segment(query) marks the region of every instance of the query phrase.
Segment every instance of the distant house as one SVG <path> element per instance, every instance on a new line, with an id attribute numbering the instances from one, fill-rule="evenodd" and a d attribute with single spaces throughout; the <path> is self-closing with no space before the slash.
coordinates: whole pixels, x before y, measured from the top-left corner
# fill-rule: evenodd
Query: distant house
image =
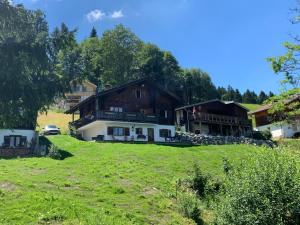
<path id="1" fill-rule="evenodd" d="M 73 81 L 71 83 L 71 92 L 69 93 L 65 93 L 66 99 L 63 100 L 58 103 L 58 107 L 62 109 L 69 109 L 71 108 L 80 102 L 95 94 L 96 92 L 97 86 L 87 80 L 85 80 L 81 82 L 81 83 Z"/>
<path id="2" fill-rule="evenodd" d="M 38 135 L 35 130 L 29 129 L 0 129 L 0 157 L 7 157 L 24 156 L 33 154 L 37 145 L 38 145 Z"/>
<path id="3" fill-rule="evenodd" d="M 300 132 L 300 118 L 294 118 L 292 122 L 280 121 L 276 120 L 271 116 L 269 112 L 268 112 L 271 107 L 271 105 L 264 105 L 256 110 L 249 113 L 250 115 L 254 117 L 256 123 L 256 127 L 255 129 L 259 131 L 269 130 L 274 138 L 288 138 L 293 137 L 295 133 Z M 300 96 L 296 96 L 290 100 L 285 103 L 288 104 L 292 103 L 296 101 L 300 101 Z"/>
<path id="4" fill-rule="evenodd" d="M 115 88 L 107 89 L 89 97 L 65 112 L 68 114 L 73 114 L 79 111 L 80 119 L 72 123 L 76 130 L 76 134 L 85 140 L 89 140 L 124 141 L 165 142 L 166 138 L 175 136 L 175 108 L 180 104 L 180 99 L 175 95 L 165 90 L 158 85 L 146 79 L 135 80 Z"/>
<path id="5" fill-rule="evenodd" d="M 247 115 L 248 109 L 237 103 L 233 102 L 226 102 L 218 100 L 213 100 L 185 106 L 176 109 L 176 123 L 180 130 L 185 132 L 189 132 L 197 134 L 214 135 L 241 136 L 245 135 L 250 134 L 252 130 L 252 126 L 249 120 Z"/>

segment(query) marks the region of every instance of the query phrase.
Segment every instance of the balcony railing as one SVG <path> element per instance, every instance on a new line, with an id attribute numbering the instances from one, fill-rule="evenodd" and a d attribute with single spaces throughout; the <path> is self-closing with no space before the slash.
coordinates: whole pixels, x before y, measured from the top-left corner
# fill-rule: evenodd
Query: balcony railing
<path id="1" fill-rule="evenodd" d="M 205 113 L 196 113 L 194 114 L 190 114 L 189 116 L 190 120 L 198 120 L 202 122 L 213 123 L 218 123 L 232 125 L 249 125 L 252 123 L 247 119 L 245 119 L 237 117 L 222 115 L 213 114 Z"/>
<path id="2" fill-rule="evenodd" d="M 88 116 L 80 119 L 76 121 L 74 121 L 73 125 L 77 128 L 81 127 L 97 120 L 120 121 L 130 122 L 151 123 L 158 123 L 160 118 L 156 115 L 147 115 L 140 113 L 119 112 L 103 111 L 99 111 L 92 115 Z"/>

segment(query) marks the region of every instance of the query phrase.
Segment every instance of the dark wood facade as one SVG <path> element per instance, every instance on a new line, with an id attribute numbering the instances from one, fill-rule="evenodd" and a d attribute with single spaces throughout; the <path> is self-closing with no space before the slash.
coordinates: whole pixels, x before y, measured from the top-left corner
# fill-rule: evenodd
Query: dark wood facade
<path id="1" fill-rule="evenodd" d="M 269 112 L 272 106 L 270 105 L 263 105 L 263 106 L 254 111 L 253 111 L 249 113 L 254 119 L 257 127 L 263 126 L 271 124 L 275 122 L 278 122 L 285 119 L 280 115 L 278 116 L 274 115 L 271 115 Z M 286 111 L 290 111 L 293 109 L 291 108 L 297 109 L 299 108 L 300 98 L 300 94 L 298 94 L 288 99 L 287 98 L 284 102 L 286 106 Z M 293 104 L 292 107 L 291 106 L 290 108 L 291 104 Z M 299 118 L 295 118 L 295 120 L 297 119 Z"/>
<path id="2" fill-rule="evenodd" d="M 152 82 L 147 80 L 138 80 L 126 84 L 116 88 L 114 88 L 100 92 L 96 95 L 92 96 L 69 110 L 65 113 L 74 113 L 79 110 L 80 115 L 80 119 L 74 123 L 76 127 L 80 127 L 92 121 L 99 120 L 125 121 L 134 122 L 151 123 L 167 125 L 174 125 L 175 117 L 175 109 L 178 105 L 180 101 L 174 94 L 170 93 Z"/>
<path id="3" fill-rule="evenodd" d="M 237 136 L 246 135 L 251 132 L 252 129 L 251 122 L 248 118 L 248 110 L 242 106 L 234 102 L 225 102 L 218 100 L 209 101 L 183 107 L 176 109 L 176 114 L 177 118 L 176 122 L 179 127 L 185 127 L 186 131 L 198 134 L 217 135 L 230 135 Z"/>

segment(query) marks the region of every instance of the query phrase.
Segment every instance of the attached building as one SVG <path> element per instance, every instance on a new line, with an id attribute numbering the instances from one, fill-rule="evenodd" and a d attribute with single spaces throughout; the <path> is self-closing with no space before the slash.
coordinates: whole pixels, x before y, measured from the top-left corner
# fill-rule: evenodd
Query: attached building
<path id="1" fill-rule="evenodd" d="M 249 113 L 254 119 L 256 124 L 256 130 L 261 131 L 269 130 L 271 133 L 273 138 L 290 138 L 294 136 L 294 134 L 300 132 L 300 118 L 295 118 L 291 121 L 287 122 L 288 121 L 282 121 L 274 120 L 274 118 L 270 115 L 269 110 L 270 108 L 271 110 L 271 105 L 264 105 L 258 109 Z M 300 101 L 300 96 L 296 96 L 290 100 L 286 101 L 286 104 L 290 104 L 296 101 Z"/>
<path id="2" fill-rule="evenodd" d="M 233 102 L 226 102 L 215 99 L 217 100 L 214 100 L 198 103 L 181 107 L 176 109 L 176 123 L 180 130 L 184 132 L 189 132 L 197 134 L 213 135 L 242 136 L 251 134 L 252 128 L 251 121 L 249 120 L 247 115 L 248 109 L 237 103 Z"/>

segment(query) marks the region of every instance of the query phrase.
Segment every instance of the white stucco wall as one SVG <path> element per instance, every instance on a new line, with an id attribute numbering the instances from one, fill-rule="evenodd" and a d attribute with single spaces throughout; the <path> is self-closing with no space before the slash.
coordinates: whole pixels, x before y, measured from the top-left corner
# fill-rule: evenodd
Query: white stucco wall
<path id="1" fill-rule="evenodd" d="M 164 142 L 165 138 L 160 137 L 159 134 L 159 130 L 162 129 L 167 129 L 171 130 L 171 136 L 175 136 L 175 126 L 163 125 L 152 124 L 140 123 L 125 122 L 113 121 L 96 121 L 92 123 L 78 129 L 77 133 L 81 134 L 84 140 L 91 141 L 93 137 L 97 137 L 99 135 L 103 135 L 105 141 L 132 141 L 130 140 L 139 141 L 148 141 L 148 128 L 153 128 L 154 130 L 154 141 L 157 142 Z M 112 137 L 112 135 L 107 135 L 107 127 L 120 127 L 129 128 L 130 134 L 128 137 L 122 136 L 116 136 Z M 143 133 L 146 137 L 146 139 L 137 139 L 136 130 L 136 128 L 141 128 L 143 129 Z"/>
<path id="2" fill-rule="evenodd" d="M 263 131 L 269 129 L 272 134 L 272 137 L 275 138 L 291 138 L 296 132 L 300 132 L 300 121 L 296 121 L 292 124 L 284 123 L 278 123 L 262 126 L 255 128 L 259 131 Z"/>
<path id="3" fill-rule="evenodd" d="M 12 130 L 6 129 L 0 129 L 0 146 L 2 146 L 4 142 L 4 136 L 16 135 L 25 136 L 27 137 L 27 147 L 30 147 L 30 144 L 32 140 L 35 136 L 36 132 L 33 130 L 22 130 L 16 129 Z"/>

